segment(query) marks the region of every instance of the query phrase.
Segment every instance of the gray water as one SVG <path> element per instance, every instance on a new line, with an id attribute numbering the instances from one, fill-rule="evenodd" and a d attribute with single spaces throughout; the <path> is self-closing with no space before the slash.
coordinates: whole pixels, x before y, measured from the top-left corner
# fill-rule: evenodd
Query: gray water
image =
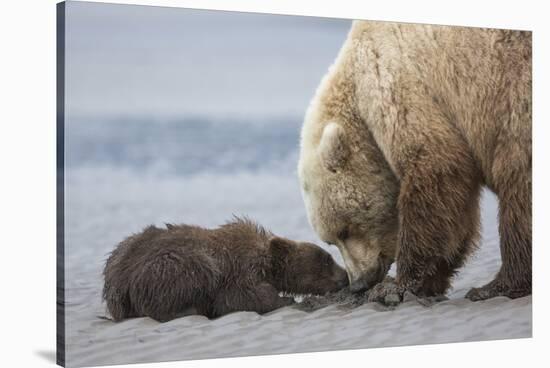
<path id="1" fill-rule="evenodd" d="M 345 20 L 170 8 L 72 2 L 67 4 L 67 71 L 67 110 L 70 124 L 73 117 L 109 117 L 158 118 L 217 117 L 231 120 L 235 117 L 264 121 L 266 117 L 301 117 L 319 81 L 335 58 L 350 28 L 350 20 Z"/>

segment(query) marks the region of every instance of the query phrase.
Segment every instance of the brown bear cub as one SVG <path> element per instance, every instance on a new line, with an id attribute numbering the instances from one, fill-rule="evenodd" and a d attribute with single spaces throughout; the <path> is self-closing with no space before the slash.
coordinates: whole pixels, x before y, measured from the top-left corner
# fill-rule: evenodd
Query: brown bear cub
<path id="1" fill-rule="evenodd" d="M 104 272 L 103 298 L 112 317 L 116 321 L 131 317 L 148 316 L 159 321 L 167 321 L 188 313 L 204 315 L 213 318 L 236 311 L 253 311 L 264 313 L 294 303 L 293 298 L 279 296 L 280 292 L 303 294 L 322 294 L 340 289 L 348 285 L 347 272 L 335 263 L 330 254 L 313 244 L 296 242 L 276 236 L 250 220 L 236 218 L 234 221 L 215 229 L 206 229 L 196 226 L 167 224 L 165 229 L 149 226 L 140 233 L 131 236 L 120 243 L 107 260 Z"/>

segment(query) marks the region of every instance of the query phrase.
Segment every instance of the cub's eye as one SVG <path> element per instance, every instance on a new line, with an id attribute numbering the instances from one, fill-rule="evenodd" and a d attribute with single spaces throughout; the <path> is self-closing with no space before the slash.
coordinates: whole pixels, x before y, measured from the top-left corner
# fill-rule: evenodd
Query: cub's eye
<path id="1" fill-rule="evenodd" d="M 342 241 L 345 241 L 349 236 L 349 230 L 346 228 L 343 229 L 337 233 L 337 238 Z"/>

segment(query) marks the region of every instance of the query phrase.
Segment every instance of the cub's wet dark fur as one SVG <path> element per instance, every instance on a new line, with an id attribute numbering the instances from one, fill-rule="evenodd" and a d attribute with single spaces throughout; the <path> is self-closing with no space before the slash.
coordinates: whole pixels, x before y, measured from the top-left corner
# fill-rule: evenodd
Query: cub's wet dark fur
<path id="1" fill-rule="evenodd" d="M 237 219 L 216 229 L 205 229 L 197 226 L 181 225 L 167 225 L 166 229 L 151 226 L 121 242 L 107 260 L 104 272 L 105 283 L 102 295 L 115 322 L 129 317 L 148 316 L 160 321 L 167 321 L 189 311 L 212 318 L 236 311 L 253 311 L 264 313 L 294 303 L 293 298 L 279 296 L 280 292 L 303 294 L 322 294 L 340 289 L 348 284 L 346 271 L 338 266 L 327 252 L 312 244 L 296 242 L 275 236 L 250 220 Z"/>

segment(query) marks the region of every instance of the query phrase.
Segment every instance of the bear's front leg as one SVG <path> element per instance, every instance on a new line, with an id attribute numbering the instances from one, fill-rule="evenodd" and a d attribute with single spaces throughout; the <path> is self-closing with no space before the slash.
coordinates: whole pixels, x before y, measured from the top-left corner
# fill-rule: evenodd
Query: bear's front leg
<path id="1" fill-rule="evenodd" d="M 387 304 L 396 304 L 402 301 L 404 293 L 408 291 L 420 297 L 430 297 L 445 294 L 450 284 L 450 280 L 467 255 L 474 249 L 478 237 L 480 180 L 474 161 L 465 145 L 460 144 L 461 140 L 444 144 L 445 140 L 429 142 L 407 151 L 402 163 L 402 172 L 398 202 L 399 230 L 397 256 L 396 254 L 397 272 L 395 282 L 384 282 L 374 287 L 369 294 L 369 301 L 375 301 Z"/>
<path id="2" fill-rule="evenodd" d="M 496 190 L 499 197 L 499 229 L 502 264 L 500 270 L 492 281 L 481 287 L 471 289 L 465 296 L 472 301 L 483 300 L 498 296 L 506 296 L 510 298 L 517 298 L 531 294 L 532 247 L 531 228 L 531 181 L 530 168 L 512 168 L 511 164 L 504 169 L 499 167 L 495 170 L 501 177 Z"/>

